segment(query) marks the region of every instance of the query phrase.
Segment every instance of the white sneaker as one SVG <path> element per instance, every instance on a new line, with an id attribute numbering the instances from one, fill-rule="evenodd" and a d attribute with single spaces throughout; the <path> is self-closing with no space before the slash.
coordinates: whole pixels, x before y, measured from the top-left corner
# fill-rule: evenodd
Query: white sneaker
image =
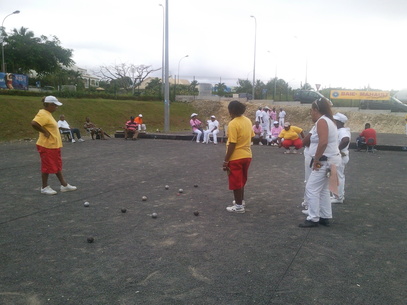
<path id="1" fill-rule="evenodd" d="M 85 141 L 81 138 L 77 140 L 79 141 L 77 142 L 83 142 Z"/>
<path id="2" fill-rule="evenodd" d="M 229 207 L 228 207 L 225 209 L 229 212 L 240 213 L 245 213 L 245 207 L 244 209 L 243 205 L 238 205 L 234 204 L 233 206 Z"/>
<path id="3" fill-rule="evenodd" d="M 297 154 L 297 150 L 295 148 L 292 152 L 293 154 Z"/>
<path id="4" fill-rule="evenodd" d="M 343 203 L 343 199 L 341 199 L 333 198 L 332 200 L 331 198 L 331 203 L 334 204 L 342 204 Z"/>
<path id="5" fill-rule="evenodd" d="M 76 186 L 73 186 L 69 184 L 66 185 L 68 186 L 65 186 L 61 185 L 60 190 L 62 192 L 74 191 L 78 189 L 77 188 Z"/>
<path id="6" fill-rule="evenodd" d="M 284 153 L 285 154 L 290 154 L 290 150 L 288 149 L 286 149 Z"/>
<path id="7" fill-rule="evenodd" d="M 309 214 L 307 209 L 303 209 L 305 210 L 302 210 L 302 213 L 306 215 L 308 215 Z"/>
<path id="8" fill-rule="evenodd" d="M 71 142 L 74 143 L 76 142 L 73 138 Z"/>
<path id="9" fill-rule="evenodd" d="M 49 186 L 44 187 L 46 188 L 41 188 L 41 194 L 52 195 L 54 195 L 58 193 Z"/>
<path id="10" fill-rule="evenodd" d="M 242 200 L 242 206 L 245 207 L 245 200 Z M 232 203 L 233 203 L 234 206 L 236 203 L 234 199 Z"/>
<path id="11" fill-rule="evenodd" d="M 258 142 L 260 143 L 258 144 L 262 146 L 264 144 L 262 142 Z"/>

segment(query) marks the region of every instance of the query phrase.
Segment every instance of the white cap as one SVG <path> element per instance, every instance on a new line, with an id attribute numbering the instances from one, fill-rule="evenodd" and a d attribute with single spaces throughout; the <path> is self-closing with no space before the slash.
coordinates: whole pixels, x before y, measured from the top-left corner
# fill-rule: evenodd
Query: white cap
<path id="1" fill-rule="evenodd" d="M 217 118 L 213 115 L 211 115 L 211 118 Z"/>
<path id="2" fill-rule="evenodd" d="M 348 119 L 344 114 L 337 112 L 339 113 L 337 113 L 333 116 L 334 120 L 341 121 L 339 122 L 346 123 Z"/>
<path id="3" fill-rule="evenodd" d="M 64 105 L 60 102 L 59 102 L 57 98 L 53 96 L 46 96 L 44 100 L 44 103 L 50 103 L 50 104 L 52 103 L 58 106 Z"/>
<path id="4" fill-rule="evenodd" d="M 279 124 L 279 122 L 278 121 L 274 121 L 273 125 Z"/>
<path id="5" fill-rule="evenodd" d="M 191 116 L 191 118 L 198 115 L 197 113 L 192 113 Z"/>
<path id="6" fill-rule="evenodd" d="M 143 117 L 143 115 L 141 114 L 137 115 L 140 117 Z"/>
<path id="7" fill-rule="evenodd" d="M 291 125 L 290 122 L 285 122 L 284 125 L 284 127 L 289 127 Z"/>

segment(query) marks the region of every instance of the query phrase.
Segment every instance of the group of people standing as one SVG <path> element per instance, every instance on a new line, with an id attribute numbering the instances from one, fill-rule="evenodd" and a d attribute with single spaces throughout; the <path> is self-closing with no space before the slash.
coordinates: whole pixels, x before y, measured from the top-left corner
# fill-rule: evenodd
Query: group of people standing
<path id="1" fill-rule="evenodd" d="M 307 228 L 316 227 L 320 225 L 329 226 L 332 215 L 332 203 L 342 203 L 344 199 L 344 186 L 345 180 L 344 169 L 349 160 L 350 129 L 343 127 L 348 120 L 345 115 L 337 112 L 334 116 L 331 108 L 332 102 L 325 98 L 321 98 L 311 103 L 310 115 L 314 124 L 308 135 L 304 136 L 303 130 L 292 130 L 302 135 L 303 140 L 299 140 L 305 147 L 304 153 L 305 173 L 305 189 L 303 206 L 306 208 L 302 211 L 308 216 L 298 227 Z M 228 212 L 245 213 L 244 187 L 247 181 L 249 167 L 252 159 L 251 140 L 255 135 L 256 129 L 260 130 L 261 124 L 257 119 L 253 128 L 249 119 L 243 115 L 246 107 L 238 101 L 231 101 L 228 108 L 229 113 L 232 119 L 228 126 L 228 134 L 227 149 L 222 169 L 228 173 L 229 189 L 233 191 L 234 196 L 233 205 L 226 208 Z M 286 121 L 283 125 L 287 133 L 292 126 Z M 260 114 L 255 118 L 262 118 Z"/>

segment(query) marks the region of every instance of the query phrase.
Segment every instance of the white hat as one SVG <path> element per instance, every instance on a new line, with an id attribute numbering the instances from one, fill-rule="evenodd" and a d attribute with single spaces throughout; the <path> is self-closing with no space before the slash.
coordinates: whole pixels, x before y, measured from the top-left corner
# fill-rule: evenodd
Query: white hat
<path id="1" fill-rule="evenodd" d="M 44 103 L 48 103 L 52 104 L 52 103 L 58 106 L 64 105 L 60 102 L 59 102 L 57 98 L 53 96 L 46 96 L 44 100 Z"/>
<path id="2" fill-rule="evenodd" d="M 279 122 L 278 121 L 274 121 L 273 124 L 274 125 L 279 124 Z"/>
<path id="3" fill-rule="evenodd" d="M 211 115 L 211 118 L 217 118 L 213 115 Z"/>
<path id="4" fill-rule="evenodd" d="M 143 115 L 141 114 L 137 115 L 140 117 L 143 117 Z"/>
<path id="5" fill-rule="evenodd" d="M 284 125 L 284 127 L 289 127 L 291 125 L 290 122 L 285 122 Z"/>
<path id="6" fill-rule="evenodd" d="M 337 112 L 339 113 L 337 113 L 333 116 L 334 120 L 341 121 L 339 122 L 346 123 L 348 119 L 344 114 Z"/>
<path id="7" fill-rule="evenodd" d="M 191 118 L 198 115 L 197 113 L 192 113 L 191 116 Z"/>

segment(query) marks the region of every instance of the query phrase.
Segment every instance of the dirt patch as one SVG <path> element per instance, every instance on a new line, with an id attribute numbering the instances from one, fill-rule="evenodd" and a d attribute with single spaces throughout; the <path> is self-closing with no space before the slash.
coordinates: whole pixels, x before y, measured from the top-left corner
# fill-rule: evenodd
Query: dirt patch
<path id="1" fill-rule="evenodd" d="M 355 111 L 343 110 L 340 108 L 334 108 L 334 112 L 340 112 L 346 115 L 349 120 L 346 126 L 350 128 L 352 132 L 357 132 L 363 130 L 365 123 L 369 122 L 374 129 L 379 133 L 405 134 L 405 121 L 403 116 L 392 114 L 380 114 Z M 229 101 L 196 100 L 191 103 L 198 112 L 201 120 L 209 119 L 210 115 L 216 115 L 217 119 L 222 125 L 227 123 L 230 119 L 227 108 Z M 282 106 L 287 113 L 287 121 L 306 130 L 309 130 L 313 124 L 310 118 L 309 113 L 310 107 L 304 106 Z M 259 104 L 250 102 L 251 103 L 246 103 L 247 109 L 245 115 L 253 121 L 255 116 L 255 113 L 259 106 Z M 281 106 L 276 106 L 277 111 Z"/>

